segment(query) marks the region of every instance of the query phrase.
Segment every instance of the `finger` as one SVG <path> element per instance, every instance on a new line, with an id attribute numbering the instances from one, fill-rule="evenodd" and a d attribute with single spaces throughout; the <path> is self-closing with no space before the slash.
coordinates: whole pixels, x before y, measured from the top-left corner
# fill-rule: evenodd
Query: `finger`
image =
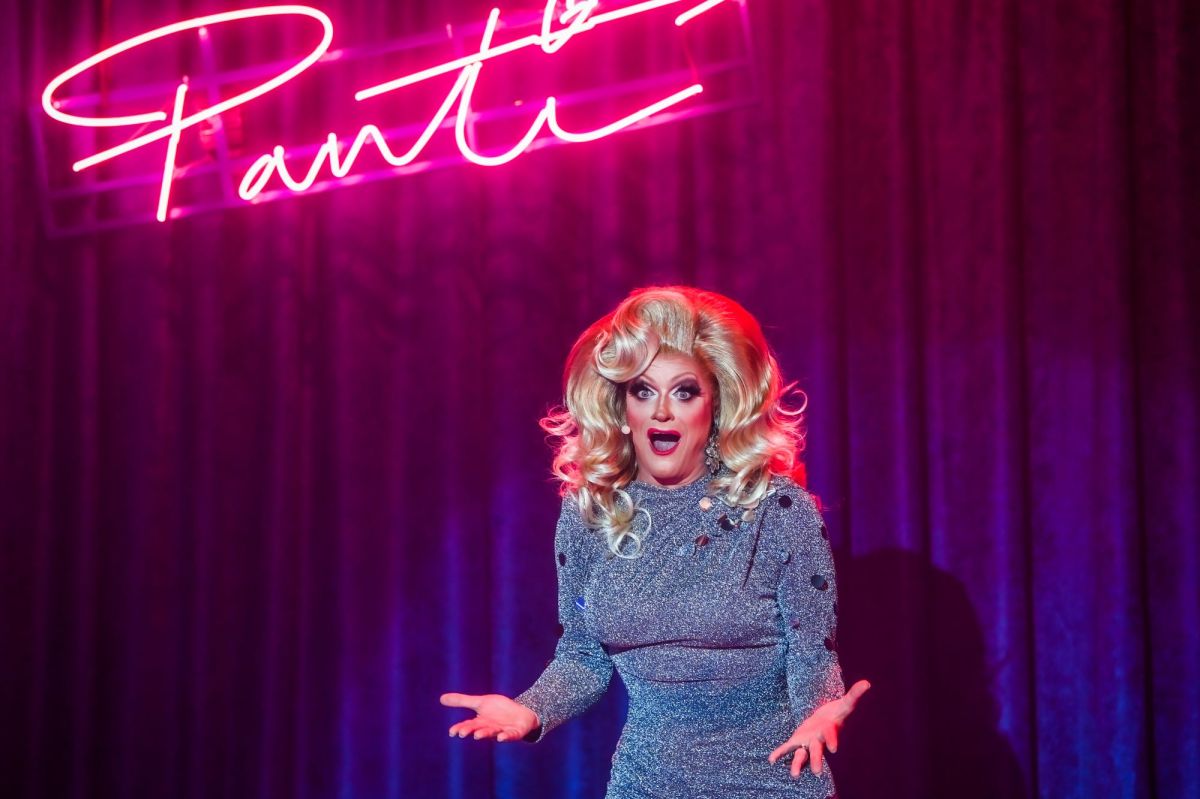
<path id="1" fill-rule="evenodd" d="M 843 699 L 852 709 L 857 702 L 869 689 L 872 685 L 866 680 L 858 680 L 846 694 Z"/>
<path id="2" fill-rule="evenodd" d="M 477 717 L 466 720 L 455 725 L 455 733 L 458 737 L 462 738 L 474 732 L 482 723 Z"/>
<path id="3" fill-rule="evenodd" d="M 769 754 L 768 759 L 769 763 L 773 764 L 787 751 L 786 744 L 778 747 Z"/>
<path id="4" fill-rule="evenodd" d="M 837 726 L 831 723 L 825 730 L 823 734 L 828 746 L 828 751 L 836 753 L 838 740 Z"/>
<path id="5" fill-rule="evenodd" d="M 458 693 L 444 693 L 439 698 L 440 703 L 446 706 L 463 707 L 477 711 L 481 697 L 473 695 Z"/>
<path id="6" fill-rule="evenodd" d="M 814 774 L 820 774 L 822 768 L 823 750 L 823 742 L 818 738 L 814 738 L 810 743 L 810 766 Z"/>
<path id="7" fill-rule="evenodd" d="M 805 762 L 808 757 L 808 750 L 802 747 L 796 749 L 791 766 L 791 774 L 793 778 L 798 779 L 801 771 Z"/>
<path id="8" fill-rule="evenodd" d="M 495 727 L 490 725 L 481 725 L 475 732 L 473 737 L 477 740 L 487 737 L 493 736 L 499 730 Z"/>
<path id="9" fill-rule="evenodd" d="M 798 745 L 798 739 L 790 738 L 772 751 L 768 758 L 769 763 L 774 763 L 781 758 Z"/>

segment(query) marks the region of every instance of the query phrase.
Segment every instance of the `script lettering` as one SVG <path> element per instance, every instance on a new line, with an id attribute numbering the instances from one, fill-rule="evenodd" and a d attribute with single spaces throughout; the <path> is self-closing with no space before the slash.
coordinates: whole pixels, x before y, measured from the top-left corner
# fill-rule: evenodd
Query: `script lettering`
<path id="1" fill-rule="evenodd" d="M 138 127 L 137 134 L 124 143 L 101 150 L 72 164 L 77 172 L 166 139 L 156 219 L 166 220 L 179 140 L 183 131 L 275 90 L 310 68 L 330 49 L 334 24 L 324 12 L 305 5 L 264 6 L 194 18 L 151 30 L 107 48 L 58 75 L 43 89 L 42 107 L 49 116 L 68 125 L 86 127 Z M 567 0 L 558 14 L 559 0 L 547 0 L 539 32 L 501 45 L 492 43 L 501 16 L 498 7 L 491 10 L 476 53 L 362 89 L 354 94 L 357 101 L 367 100 L 445 74 L 459 73 L 452 86 L 416 141 L 400 155 L 393 152 L 378 125 L 362 125 L 345 149 L 336 133 L 329 133 L 299 178 L 291 173 L 288 153 L 281 145 L 258 157 L 245 172 L 238 187 L 238 196 L 249 202 L 260 196 L 275 176 L 289 190 L 300 193 L 312 187 L 326 167 L 333 178 L 346 178 L 365 145 L 372 144 L 387 163 L 399 167 L 414 163 L 454 110 L 454 139 L 464 160 L 483 166 L 498 166 L 519 157 L 545 131 L 565 142 L 590 142 L 608 136 L 702 93 L 703 87 L 697 82 L 596 129 L 570 132 L 559 123 L 556 97 L 547 97 L 524 135 L 509 150 L 489 156 L 479 152 L 468 142 L 467 126 L 472 114 L 472 100 L 485 63 L 532 46 L 548 54 L 558 53 L 569 41 L 604 24 L 689 0 L 648 0 L 598 14 L 599 0 Z M 316 46 L 295 64 L 248 90 L 190 114 L 185 113 L 188 94 L 186 78 L 177 85 L 172 101 L 164 98 L 159 107 L 170 105 L 171 114 L 159 110 L 123 115 L 89 117 L 68 113 L 54 96 L 66 82 L 120 54 L 170 35 L 194 30 L 201 38 L 211 35 L 209 29 L 219 24 L 272 17 L 301 17 L 319 22 L 322 34 Z M 674 18 L 679 27 L 725 0 L 692 1 L 689 7 Z"/>

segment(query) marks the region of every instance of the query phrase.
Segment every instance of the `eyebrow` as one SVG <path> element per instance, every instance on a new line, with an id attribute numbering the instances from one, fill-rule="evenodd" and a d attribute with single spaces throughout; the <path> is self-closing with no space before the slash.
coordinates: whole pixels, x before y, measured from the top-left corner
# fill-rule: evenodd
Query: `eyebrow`
<path id="1" fill-rule="evenodd" d="M 699 378 L 689 372 L 675 378 L 672 384 L 677 384 L 688 378 L 700 383 Z M 651 379 L 644 376 L 639 376 L 632 382 L 643 382 L 653 387 L 657 388 L 659 386 Z"/>

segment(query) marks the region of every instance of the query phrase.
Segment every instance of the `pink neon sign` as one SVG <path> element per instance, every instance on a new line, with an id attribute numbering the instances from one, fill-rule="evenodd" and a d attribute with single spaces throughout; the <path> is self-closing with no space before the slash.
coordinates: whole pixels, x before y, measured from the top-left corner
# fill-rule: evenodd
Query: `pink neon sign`
<path id="1" fill-rule="evenodd" d="M 298 5 L 262 6 L 203 16 L 160 27 L 118 43 L 82 61 L 49 81 L 42 94 L 42 107 L 51 118 L 70 126 L 100 128 L 135 127 L 135 135 L 121 144 L 103 149 L 72 164 L 77 172 L 166 140 L 156 217 L 160 221 L 167 219 L 180 136 L 184 131 L 274 91 L 310 68 L 326 54 L 333 40 L 333 22 L 319 9 Z M 527 130 L 509 150 L 488 156 L 477 151 L 468 140 L 467 127 L 472 114 L 472 100 L 485 63 L 529 47 L 554 55 L 574 38 L 606 24 L 673 5 L 687 5 L 673 20 L 679 27 L 720 4 L 725 0 L 647 0 L 600 13 L 600 0 L 547 0 L 538 33 L 500 44 L 492 43 L 501 17 L 498 7 L 490 12 L 476 53 L 364 88 L 354 94 L 355 100 L 364 101 L 441 75 L 457 73 L 456 80 L 414 143 L 400 155 L 393 152 L 378 125 L 364 124 L 344 150 L 336 133 L 329 133 L 307 165 L 294 175 L 295 160 L 282 145 L 258 157 L 245 172 L 238 187 L 239 198 L 251 202 L 260 196 L 274 177 L 291 192 L 302 192 L 312 187 L 325 169 L 336 179 L 346 178 L 365 145 L 371 142 L 385 162 L 398 168 L 414 163 L 453 112 L 454 137 L 459 152 L 465 160 L 483 166 L 499 166 L 524 154 L 544 130 L 561 141 L 571 143 L 595 141 L 632 126 L 703 92 L 703 87 L 696 82 L 596 129 L 577 131 L 565 130 L 558 117 L 556 97 L 547 96 Z M 264 82 L 193 113 L 186 113 L 188 86 L 186 77 L 176 86 L 173 97 L 158 104 L 171 107 L 171 114 L 158 110 L 115 116 L 84 117 L 64 111 L 54 97 L 64 84 L 116 56 L 168 36 L 194 30 L 202 38 L 212 35 L 211 29 L 224 23 L 288 16 L 318 23 L 320 40 L 304 57 Z"/>

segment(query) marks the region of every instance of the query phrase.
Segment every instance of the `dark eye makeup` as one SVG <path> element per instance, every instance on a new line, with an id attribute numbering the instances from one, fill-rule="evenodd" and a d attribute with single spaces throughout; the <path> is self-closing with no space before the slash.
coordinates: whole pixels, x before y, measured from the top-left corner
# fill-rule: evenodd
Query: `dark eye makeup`
<path id="1" fill-rule="evenodd" d="M 700 394 L 701 390 L 697 383 L 689 380 L 676 387 L 676 389 L 685 392 L 689 395 L 687 398 L 689 400 Z M 654 389 L 645 382 L 638 380 L 630 384 L 629 393 L 640 398 L 641 391 L 653 391 Z"/>

